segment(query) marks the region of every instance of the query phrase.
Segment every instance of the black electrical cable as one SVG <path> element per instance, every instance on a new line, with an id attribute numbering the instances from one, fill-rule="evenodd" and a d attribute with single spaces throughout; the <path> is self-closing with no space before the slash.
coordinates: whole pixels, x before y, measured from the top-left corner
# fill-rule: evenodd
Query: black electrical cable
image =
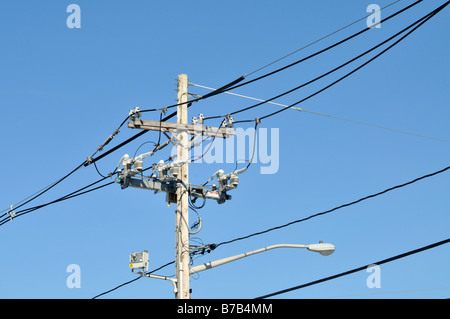
<path id="1" fill-rule="evenodd" d="M 191 160 L 191 162 L 194 162 L 198 160 L 203 158 L 208 151 L 209 151 L 213 144 L 217 135 L 222 127 L 226 120 L 227 119 L 223 119 L 221 123 L 218 127 L 213 137 L 213 138 L 208 147 L 201 155 L 196 158 L 194 158 L 194 155 L 192 155 Z M 207 139 L 205 138 L 202 142 Z"/>
<path id="2" fill-rule="evenodd" d="M 367 269 L 371 265 L 375 264 L 380 265 L 390 262 L 416 254 L 448 243 L 450 242 L 450 238 L 434 243 L 414 250 L 391 257 L 386 259 L 381 260 L 377 262 L 368 264 L 357 268 L 331 276 L 314 281 L 304 284 L 285 289 L 273 293 L 267 294 L 254 299 L 263 299 L 271 297 L 285 293 L 295 290 L 301 289 L 307 287 L 341 277 L 348 275 Z"/>
<path id="3" fill-rule="evenodd" d="M 369 30 L 371 28 L 367 28 L 345 39 L 311 55 L 307 57 L 290 64 L 284 67 L 259 77 L 250 81 L 245 82 L 239 85 L 236 84 L 243 81 L 246 76 L 244 75 L 214 91 L 207 94 L 199 98 L 193 100 L 164 107 L 164 108 L 159 108 L 144 110 L 139 111 L 141 112 L 147 112 L 161 110 L 165 108 L 172 108 L 184 104 L 188 104 L 188 107 L 194 102 L 200 101 L 224 92 L 226 90 L 232 90 L 236 88 L 256 81 L 291 67 L 297 64 L 307 60 L 315 56 L 331 49 Z M 146 133 L 148 131 L 143 130 L 110 150 L 94 159 L 90 159 L 89 163 L 85 164 L 85 167 L 96 161 L 101 159 L 127 144 Z M 413 7 L 424 0 L 419 0 L 408 6 L 388 17 L 382 21 L 385 22 L 400 14 Z M 161 121 L 166 121 L 176 115 L 176 111 L 164 119 Z M 128 116 L 121 125 L 121 126 L 125 123 L 128 118 Z M 241 121 L 244 122 L 251 122 L 249 121 Z"/>
<path id="4" fill-rule="evenodd" d="M 292 67 L 309 59 L 327 51 L 356 37 L 372 29 L 368 27 L 336 43 L 324 49 L 314 53 L 306 57 L 271 72 L 263 75 L 251 80 L 244 82 L 232 87 L 231 87 L 226 90 L 230 91 L 235 89 L 249 84 L 267 77 L 287 69 Z M 412 4 L 387 17 L 387 18 L 383 19 L 383 23 L 388 21 L 398 15 L 413 7 L 424 0 L 418 0 Z"/>
<path id="5" fill-rule="evenodd" d="M 200 98 L 181 103 L 176 104 L 162 108 L 149 110 L 142 110 L 139 112 L 147 112 L 152 111 L 161 110 L 165 108 L 170 108 L 186 104 L 188 104 L 188 108 L 194 102 L 200 101 L 223 92 L 233 85 L 243 80 L 244 78 L 242 75 L 241 77 L 221 87 L 215 91 L 205 95 Z M 125 141 L 114 147 L 108 151 L 89 161 L 88 163 L 84 164 L 85 167 L 105 157 L 129 143 L 148 132 L 147 130 L 143 130 L 136 134 Z M 175 116 L 178 112 L 174 112 L 159 121 L 164 122 L 170 119 Z M 129 117 L 121 124 L 125 123 L 128 118 Z"/>
<path id="6" fill-rule="evenodd" d="M 301 60 L 295 62 L 289 65 L 269 73 L 247 82 L 237 85 L 245 79 L 244 75 L 212 92 L 194 100 L 189 101 L 182 103 L 178 103 L 164 108 L 170 108 L 184 104 L 188 104 L 189 107 L 193 103 L 208 98 L 221 93 L 227 90 L 231 90 L 236 88 L 256 81 L 281 71 L 308 59 L 314 56 L 324 52 L 336 46 L 349 40 L 355 36 L 356 36 L 368 30 L 366 29 L 356 34 L 310 56 Z M 134 140 L 146 133 L 147 131 L 143 130 L 115 147 L 94 159 L 91 158 L 100 150 L 98 149 L 89 159 L 89 161 L 85 161 L 73 171 L 28 201 L 15 208 L 16 209 L 37 198 L 61 182 L 82 166 L 87 166 L 107 156 L 113 152 Z M 423 0 L 419 0 L 407 7 L 383 20 L 386 21 L 414 6 Z M 112 140 L 113 135 L 117 134 L 118 128 L 115 132 L 103 145 L 104 146 Z M 155 111 L 165 109 L 163 108 L 143 110 L 139 112 Z M 162 120 L 165 121 L 176 115 L 176 111 Z M 125 124 L 129 117 L 127 116 L 122 122 L 119 127 L 120 128 Z M 11 212 L 13 210 L 9 210 L 7 214 Z M 243 122 L 249 122 L 248 120 Z"/>
<path id="7" fill-rule="evenodd" d="M 357 60 L 371 52 L 395 38 L 401 34 L 405 32 L 428 17 L 428 15 L 416 21 L 387 39 L 367 50 L 361 54 L 351 59 L 337 67 L 311 80 L 280 94 L 269 99 L 263 101 L 242 109 L 235 111 L 225 115 L 207 117 L 203 120 L 213 119 L 237 114 L 257 107 L 272 101 L 289 94 L 313 83 L 335 72 Z"/>
<path id="8" fill-rule="evenodd" d="M 204 196 L 202 196 L 203 201 L 201 205 L 199 206 L 196 205 L 195 202 L 197 198 L 198 197 L 194 197 L 194 200 L 191 199 L 191 194 L 189 189 L 188 192 L 188 198 L 189 204 L 194 211 L 203 208 L 206 204 L 206 197 Z M 198 216 L 198 213 L 197 214 Z"/>
<path id="9" fill-rule="evenodd" d="M 160 144 L 162 129 L 162 118 L 163 112 L 161 112 L 160 115 L 160 123 L 159 132 L 158 141 L 155 145 L 155 148 L 159 146 Z"/>
<path id="10" fill-rule="evenodd" d="M 192 100 L 167 106 L 161 108 L 149 109 L 140 110 L 141 113 L 146 112 L 150 112 L 167 109 L 172 108 L 183 105 L 188 104 L 189 107 L 191 103 L 197 102 L 203 100 L 218 94 L 222 93 L 229 88 L 245 79 L 245 76 L 242 76 L 225 85 L 219 88 L 215 91 L 207 94 L 205 95 Z M 176 112 L 172 114 L 171 118 L 172 117 L 176 114 Z"/>
<path id="11" fill-rule="evenodd" d="M 100 176 L 104 178 L 105 178 L 107 177 L 102 174 L 100 172 L 98 168 L 96 163 L 94 163 L 94 165 L 95 169 Z"/>
<path id="12" fill-rule="evenodd" d="M 84 190 L 97 184 L 103 181 L 109 177 L 105 177 L 92 183 L 75 191 L 57 199 L 44 204 L 25 209 L 19 211 L 15 211 L 15 217 L 6 217 L 0 220 L 0 226 L 1 226 L 15 218 L 22 216 L 34 211 L 59 202 L 83 195 L 110 185 L 115 182 L 110 182 L 100 186 L 84 191 Z"/>
<path id="13" fill-rule="evenodd" d="M 274 74 L 307 60 L 313 57 L 329 50 L 371 29 L 367 28 L 353 35 L 330 46 L 311 55 L 307 57 L 290 64 L 282 68 L 276 70 L 252 80 L 236 85 L 244 80 L 246 76 L 242 76 L 231 82 L 223 86 L 218 89 L 203 96 L 193 100 L 164 107 L 164 108 L 159 108 L 144 110 L 139 111 L 142 112 L 147 112 L 161 110 L 165 108 L 171 108 L 181 105 L 188 104 L 188 107 L 194 102 L 200 101 L 216 95 L 222 93 L 227 90 L 232 90 L 236 88 L 256 81 Z M 143 130 L 110 150 L 94 159 L 92 159 L 85 166 L 89 165 L 93 162 L 97 161 L 101 159 L 127 144 L 146 133 L 147 131 Z M 424 0 L 419 0 L 384 19 L 383 22 L 387 21 L 413 7 Z M 164 119 L 161 121 L 166 121 L 176 115 L 176 111 Z M 121 126 L 125 123 L 128 118 L 128 116 L 121 125 Z M 245 122 L 251 122 L 249 121 L 242 121 Z"/>
<path id="14" fill-rule="evenodd" d="M 262 120 L 269 117 L 273 116 L 301 103 L 330 88 L 359 70 L 373 61 L 382 55 L 395 46 L 415 31 L 425 23 L 433 17 L 450 3 L 449 1 L 433 11 L 414 23 L 415 25 L 418 21 L 422 21 L 419 24 L 403 36 L 388 47 L 367 61 L 351 71 L 325 87 L 319 90 L 303 99 L 291 104 L 284 108 L 261 117 L 259 118 Z M 235 121 L 235 123 L 240 123 L 251 122 L 255 120 L 245 120 Z"/>
<path id="15" fill-rule="evenodd" d="M 257 128 L 260 123 L 260 121 L 257 117 L 255 120 L 254 133 L 254 139 L 252 155 L 246 168 L 248 169 L 252 163 L 253 161 L 254 156 L 256 148 L 257 136 Z"/>
<path id="16" fill-rule="evenodd" d="M 90 184 L 70 193 L 55 200 L 39 205 L 29 208 L 21 210 L 17 210 L 18 206 L 12 210 L 0 216 L 1 220 L 0 221 L 0 226 L 1 226 L 15 218 L 19 217 L 34 211 L 59 202 L 83 195 L 110 185 L 114 184 L 114 182 L 109 182 L 93 189 L 85 190 L 99 183 L 112 176 L 116 172 L 112 172 L 110 176 L 106 176 Z M 145 169 L 144 168 L 143 172 L 152 168 L 149 167 Z M 13 216 L 11 216 L 10 212 L 14 212 Z"/>
<path id="17" fill-rule="evenodd" d="M 32 201 L 41 196 L 51 189 L 70 176 L 79 169 L 86 163 L 86 161 L 84 162 L 74 169 L 69 173 L 54 183 L 47 187 L 36 195 L 34 196 L 30 199 L 24 202 L 16 207 L 14 207 L 11 209 L 6 213 L 0 216 L 0 218 L 11 213 L 21 207 L 27 204 Z"/>
<path id="18" fill-rule="evenodd" d="M 338 206 L 332 209 L 319 213 L 310 216 L 305 218 L 296 220 L 286 224 L 268 229 L 267 230 L 255 233 L 242 237 L 227 241 L 217 244 L 210 244 L 211 249 L 215 249 L 220 246 L 228 244 L 262 234 L 267 233 L 271 231 L 287 227 L 293 224 L 305 221 L 312 218 L 330 213 L 339 209 L 353 205 L 368 199 L 376 197 L 396 189 L 401 188 L 427 178 L 437 175 L 446 171 L 450 169 L 450 166 L 440 170 L 420 177 L 405 183 L 392 187 L 380 192 L 364 197 L 352 202 Z M 100 296 L 115 290 L 140 278 L 139 277 L 130 281 L 120 285 L 108 291 L 101 294 L 97 295 L 94 299 Z M 166 266 L 175 262 L 174 261 L 154 270 L 156 271 Z M 265 298 L 265 296 L 261 296 L 263 297 L 258 298 Z"/>
<path id="19" fill-rule="evenodd" d="M 351 26 L 357 23 L 370 17 L 375 14 L 380 12 L 393 5 L 401 1 L 402 0 L 397 0 L 373 12 L 368 15 L 361 18 L 357 20 L 326 35 L 306 45 L 287 54 L 282 57 L 272 61 L 261 67 L 247 74 L 246 77 L 258 72 L 286 58 L 307 48 L 314 44 L 315 44 L 341 31 L 346 29 Z M 375 25 L 371 26 L 374 27 Z"/>
<path id="20" fill-rule="evenodd" d="M 392 187 L 371 195 L 366 196 L 357 200 L 344 204 L 322 212 L 314 214 L 304 218 L 295 220 L 291 222 L 278 226 L 262 231 L 258 232 L 245 236 L 222 242 L 216 245 L 216 247 L 228 244 L 260 235 L 276 230 L 280 229 L 320 216 L 325 215 L 340 209 L 354 205 L 361 202 L 384 194 L 391 191 L 410 185 L 419 181 L 442 173 L 448 170 L 450 170 L 450 166 L 440 170 L 420 177 L 402 184 Z"/>
<path id="21" fill-rule="evenodd" d="M 143 277 L 144 276 L 138 276 L 140 277 L 136 277 L 136 278 L 129 281 L 121 284 L 109 290 L 99 294 L 93 297 L 92 299 L 95 299 L 99 297 L 109 293 L 117 289 L 133 282 Z M 167 263 L 160 267 L 146 273 L 147 274 L 151 274 L 165 267 L 175 263 L 175 261 L 174 261 Z"/>

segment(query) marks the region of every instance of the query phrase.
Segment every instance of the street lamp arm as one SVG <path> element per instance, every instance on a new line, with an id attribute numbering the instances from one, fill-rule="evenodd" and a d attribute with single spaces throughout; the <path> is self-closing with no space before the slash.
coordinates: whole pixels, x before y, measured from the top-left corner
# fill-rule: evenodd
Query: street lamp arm
<path id="1" fill-rule="evenodd" d="M 252 251 L 236 255 L 201 264 L 190 268 L 190 274 L 196 273 L 205 270 L 213 268 L 239 259 L 263 252 L 273 249 L 280 248 L 308 248 L 309 245 L 286 244 L 276 244 L 278 245 L 273 245 Z"/>
<path id="2" fill-rule="evenodd" d="M 147 274 L 142 272 L 141 275 L 141 276 L 145 276 L 145 277 L 158 279 L 167 280 L 171 282 L 172 282 L 174 289 L 173 287 L 173 292 L 176 294 L 178 292 L 177 285 L 177 279 L 172 278 L 170 277 L 157 275 L 151 274 Z"/>

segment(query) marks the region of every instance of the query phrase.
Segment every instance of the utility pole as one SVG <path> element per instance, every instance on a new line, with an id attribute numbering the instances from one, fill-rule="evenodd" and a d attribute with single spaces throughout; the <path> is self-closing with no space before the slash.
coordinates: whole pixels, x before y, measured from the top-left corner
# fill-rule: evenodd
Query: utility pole
<path id="1" fill-rule="evenodd" d="M 156 193 L 166 193 L 166 201 L 177 205 L 175 213 L 175 260 L 176 274 L 174 278 L 148 273 L 149 255 L 148 251 L 130 253 L 130 267 L 132 272 L 139 270 L 136 274 L 150 278 L 170 281 L 173 285 L 173 289 L 176 299 L 190 299 L 190 275 L 202 271 L 215 267 L 258 253 L 281 247 L 296 248 L 302 248 L 328 255 L 334 252 L 335 247 L 330 244 L 294 245 L 290 244 L 273 245 L 249 252 L 190 267 L 190 257 L 200 251 L 204 252 L 207 247 L 213 249 L 212 245 L 198 246 L 191 249 L 189 242 L 190 231 L 189 222 L 189 201 L 193 196 L 194 200 L 198 198 L 214 200 L 220 205 L 232 199 L 228 192 L 237 188 L 239 183 L 239 175 L 245 172 L 248 168 L 235 169 L 227 174 L 221 169 L 214 173 L 207 182 L 201 185 L 195 185 L 189 184 L 189 162 L 203 158 L 204 152 L 199 158 L 189 159 L 190 152 L 196 145 L 195 140 L 200 137 L 227 138 L 237 134 L 233 127 L 234 122 L 230 114 L 226 116 L 219 127 L 203 126 L 204 116 L 200 113 L 198 118 L 192 117 L 192 124 L 188 124 L 188 116 L 187 112 L 189 96 L 188 89 L 189 82 L 186 74 L 179 74 L 177 80 L 177 122 L 142 120 L 139 106 L 129 112 L 128 128 L 164 133 L 168 140 L 156 146 L 154 150 L 139 155 L 132 158 L 126 153 L 119 162 L 116 181 L 124 189 L 129 187 L 152 190 Z M 159 150 L 171 144 L 177 145 L 177 160 L 173 161 L 172 156 L 167 161 L 162 160 L 152 165 L 153 173 L 149 176 L 143 176 L 143 159 L 150 157 Z M 212 179 L 217 179 L 218 185 L 206 186 Z M 165 113 L 167 108 L 160 110 Z M 201 224 L 201 218 L 197 221 Z"/>
<path id="2" fill-rule="evenodd" d="M 188 163 L 184 163 L 179 168 L 179 182 L 176 193 L 177 207 L 175 213 L 175 228 L 176 262 L 176 272 L 177 286 L 176 299 L 190 299 L 189 279 L 190 277 L 190 259 L 189 236 L 189 218 L 188 195 L 189 172 Z M 179 74 L 177 82 L 177 101 L 179 105 L 177 107 L 177 124 L 188 124 L 187 108 L 188 94 L 188 79 L 186 74 Z M 186 161 L 188 158 L 188 134 L 186 130 L 178 129 L 177 140 L 177 159 L 180 161 Z"/>
<path id="3" fill-rule="evenodd" d="M 227 117 L 228 124 L 224 125 L 225 120 L 220 127 L 203 126 L 203 114 L 199 114 L 199 118 L 193 117 L 192 124 L 188 124 L 188 116 L 187 112 L 189 95 L 188 90 L 188 78 L 186 74 L 179 74 L 177 80 L 177 123 L 161 121 L 142 120 L 139 107 L 130 110 L 128 128 L 164 133 L 170 139 L 153 150 L 132 158 L 126 153 L 118 163 L 124 167 L 118 170 L 118 175 L 116 182 L 120 184 L 122 189 L 129 187 L 152 190 L 156 193 L 165 192 L 167 203 L 176 203 L 175 220 L 175 261 L 176 273 L 175 278 L 160 276 L 146 273 L 142 270 L 148 269 L 148 261 L 149 255 L 147 251 L 130 254 L 130 269 L 140 271 L 136 273 L 150 278 L 168 280 L 172 282 L 176 299 L 190 299 L 190 256 L 191 252 L 189 241 L 189 197 L 215 200 L 220 205 L 231 199 L 227 192 L 236 188 L 238 184 L 238 175 L 247 169 L 245 168 L 226 174 L 221 170 L 213 174 L 208 182 L 217 177 L 218 186 L 193 185 L 189 183 L 189 169 L 188 165 L 191 160 L 189 156 L 196 139 L 205 137 L 222 138 L 227 138 L 236 134 L 235 130 L 231 127 L 233 122 L 231 117 Z M 157 151 L 172 143 L 177 145 L 177 161 L 167 164 L 162 160 L 154 164 L 153 170 L 154 174 L 150 176 L 143 176 L 143 159 L 151 156 Z M 140 179 L 135 177 L 140 175 Z"/>

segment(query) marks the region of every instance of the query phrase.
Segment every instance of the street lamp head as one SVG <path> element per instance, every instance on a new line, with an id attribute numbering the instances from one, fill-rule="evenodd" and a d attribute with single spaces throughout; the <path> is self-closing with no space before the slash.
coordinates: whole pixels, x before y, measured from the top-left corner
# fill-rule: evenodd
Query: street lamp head
<path id="1" fill-rule="evenodd" d="M 311 251 L 317 252 L 324 256 L 327 256 L 332 254 L 335 250 L 335 246 L 331 244 L 327 243 L 323 243 L 321 242 L 318 244 L 313 244 L 307 245 L 307 249 Z"/>

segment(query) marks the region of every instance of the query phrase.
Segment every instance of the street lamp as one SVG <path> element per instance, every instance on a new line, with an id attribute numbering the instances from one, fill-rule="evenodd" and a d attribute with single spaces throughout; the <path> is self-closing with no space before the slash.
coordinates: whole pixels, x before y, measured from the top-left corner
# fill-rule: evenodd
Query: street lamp
<path id="1" fill-rule="evenodd" d="M 331 244 L 320 241 L 318 244 L 303 245 L 293 244 L 281 244 L 268 246 L 263 248 L 237 255 L 202 264 L 197 266 L 191 267 L 189 274 L 191 275 L 198 272 L 216 267 L 233 261 L 259 253 L 278 248 L 305 248 L 310 251 L 317 252 L 324 256 L 331 255 L 335 250 L 335 246 Z M 140 253 L 134 253 L 130 254 L 130 268 L 135 269 L 142 269 L 147 267 L 148 263 L 148 255 L 147 251 Z M 155 275 L 141 271 L 136 273 L 149 278 L 161 279 L 170 281 L 173 285 L 173 290 L 175 294 L 178 292 L 177 279 L 165 276 Z M 135 262 L 137 258 L 139 262 L 146 262 L 141 264 Z M 142 257 L 140 259 L 136 257 Z"/>
<path id="2" fill-rule="evenodd" d="M 321 242 L 317 244 L 304 245 L 290 244 L 280 244 L 268 246 L 263 248 L 252 251 L 229 257 L 223 258 L 218 260 L 205 263 L 190 268 L 190 274 L 192 274 L 219 266 L 239 259 L 270 250 L 278 248 L 305 248 L 310 251 L 317 252 L 324 256 L 331 255 L 335 250 L 335 246 L 331 244 Z"/>

